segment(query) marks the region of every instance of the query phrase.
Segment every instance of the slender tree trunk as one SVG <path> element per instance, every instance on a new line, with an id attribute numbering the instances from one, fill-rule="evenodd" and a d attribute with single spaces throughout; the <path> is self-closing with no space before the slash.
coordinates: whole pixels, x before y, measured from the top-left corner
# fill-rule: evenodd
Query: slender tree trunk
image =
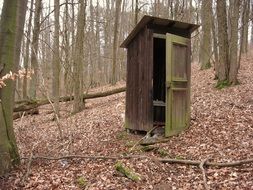
<path id="1" fill-rule="evenodd" d="M 78 14 L 77 27 L 77 32 L 75 46 L 75 50 L 74 65 L 73 63 L 74 69 L 74 99 L 73 112 L 75 113 L 79 112 L 84 108 L 83 95 L 83 70 L 84 54 L 83 50 L 84 46 L 84 31 L 86 20 L 85 21 L 86 16 L 86 12 L 87 0 L 79 0 L 80 5 Z"/>
<path id="2" fill-rule="evenodd" d="M 114 30 L 113 47 L 113 54 L 112 52 L 113 56 L 112 61 L 113 62 L 112 67 L 112 77 L 111 84 L 114 85 L 116 84 L 117 80 L 116 76 L 117 58 L 117 53 L 118 39 L 118 35 L 119 31 L 118 31 L 120 16 L 121 6 L 122 0 L 117 0 L 116 3 L 115 19 L 114 26 Z"/>
<path id="3" fill-rule="evenodd" d="M 251 14 L 250 12 L 251 18 L 251 46 L 253 46 L 253 1 L 251 1 Z"/>
<path id="4" fill-rule="evenodd" d="M 134 24 L 135 26 L 138 22 L 138 14 L 139 12 L 138 3 L 139 5 L 138 0 L 135 0 L 135 7 L 134 20 Z"/>
<path id="5" fill-rule="evenodd" d="M 218 27 L 218 31 L 219 57 L 218 76 L 218 85 L 221 84 L 222 84 L 227 81 L 228 77 L 228 70 L 229 72 L 228 62 L 229 48 L 228 39 L 227 26 L 226 1 L 222 1 L 218 0 L 217 3 L 217 13 Z"/>
<path id="6" fill-rule="evenodd" d="M 33 10 L 32 12 L 33 8 L 34 0 L 31 0 L 29 16 L 28 27 L 27 25 L 26 42 L 25 49 L 24 62 L 24 66 L 25 72 L 26 70 L 25 77 L 23 79 L 23 91 L 22 89 L 23 95 L 23 99 L 28 99 L 27 90 L 27 75 L 29 59 L 29 53 L 31 40 L 30 39 L 31 34 L 32 20 Z"/>
<path id="7" fill-rule="evenodd" d="M 230 50 L 230 62 L 229 79 L 229 83 L 232 84 L 236 84 L 238 83 L 237 79 L 238 67 L 238 28 L 239 14 L 240 0 L 230 0 L 231 12 L 231 31 Z"/>
<path id="8" fill-rule="evenodd" d="M 218 47 L 217 37 L 217 33 L 216 29 L 217 27 L 215 23 L 216 23 L 216 19 L 215 14 L 212 13 L 212 32 L 213 44 L 214 60 L 214 65 L 215 75 L 215 79 L 218 79 L 218 74 L 219 62 Z"/>
<path id="9" fill-rule="evenodd" d="M 203 0 L 202 3 L 201 11 L 202 29 L 202 37 L 200 49 L 200 53 L 199 57 L 200 59 L 201 69 L 207 69 L 211 67 L 211 65 L 210 60 L 212 55 L 211 46 L 211 38 L 212 20 L 211 21 L 212 13 L 212 0 Z"/>
<path id="10" fill-rule="evenodd" d="M 21 44 L 22 36 L 20 38 L 16 31 L 22 32 L 23 28 L 22 23 L 19 19 L 25 17 L 26 7 L 27 1 L 22 2 L 15 0 L 5 0 L 3 5 L 0 26 L 0 78 L 11 71 L 14 71 L 18 64 L 16 61 L 18 60 L 20 47 L 16 47 Z M 13 117 L 12 119 L 13 112 L 14 90 L 15 81 L 8 80 L 6 83 L 7 86 L 0 89 L 0 176 L 4 175 L 4 174 L 10 170 L 13 165 L 19 163 L 19 156 L 14 133 L 13 126 Z M 19 18 L 17 17 L 22 16 Z M 23 33 L 19 34 L 22 35 Z M 20 23 L 17 22 L 20 21 Z"/>
<path id="11" fill-rule="evenodd" d="M 248 49 L 248 29 L 249 17 L 250 1 L 248 0 L 244 0 L 243 3 L 242 19 L 241 24 L 242 22 L 241 38 L 241 53 L 247 53 Z"/>
<path id="12" fill-rule="evenodd" d="M 55 21 L 54 22 L 55 26 L 54 35 L 54 45 L 53 50 L 54 48 L 52 66 L 53 74 L 52 78 L 53 78 L 52 88 L 54 104 L 55 110 L 57 115 L 59 115 L 59 106 L 60 88 L 60 63 L 59 44 L 59 33 L 60 29 L 59 16 L 60 7 L 59 0 L 54 0 L 54 17 Z"/>
<path id="13" fill-rule="evenodd" d="M 101 46 L 100 37 L 101 39 L 100 33 L 100 29 L 99 20 L 100 16 L 99 9 L 100 8 L 99 5 L 99 0 L 97 0 L 96 11 L 96 46 L 97 50 L 96 51 L 97 66 L 98 70 L 97 73 L 98 71 L 98 79 L 97 81 L 99 85 L 100 85 L 102 78 L 102 73 L 101 56 Z"/>
<path id="14" fill-rule="evenodd" d="M 70 82 L 71 70 L 70 51 L 70 40 L 69 23 L 69 15 L 68 0 L 65 0 L 66 5 L 65 3 L 64 25 L 64 43 L 65 41 L 64 52 L 65 56 L 64 63 L 64 81 L 65 93 L 66 95 L 71 94 L 70 86 L 71 86 Z"/>
<path id="15" fill-rule="evenodd" d="M 35 5 L 35 9 L 34 24 L 33 35 L 31 47 L 31 67 L 34 71 L 34 73 L 31 78 L 30 93 L 30 95 L 32 99 L 36 99 L 37 90 L 36 89 L 38 86 L 39 78 L 38 55 L 38 45 L 40 29 L 40 17 L 42 9 L 42 0 L 36 0 Z"/>

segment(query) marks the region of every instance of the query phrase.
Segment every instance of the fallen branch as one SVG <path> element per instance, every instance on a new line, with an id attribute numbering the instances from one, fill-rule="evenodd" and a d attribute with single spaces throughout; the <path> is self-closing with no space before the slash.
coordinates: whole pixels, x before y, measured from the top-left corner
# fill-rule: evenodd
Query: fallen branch
<path id="1" fill-rule="evenodd" d="M 130 152 L 132 152 L 138 144 L 139 146 L 140 144 L 144 139 L 149 138 L 152 132 L 157 128 L 159 127 L 157 126 L 153 128 L 147 132 L 147 134 L 134 144 L 129 151 Z"/>
<path id="2" fill-rule="evenodd" d="M 45 100 L 29 101 L 21 101 L 17 102 L 15 108 L 14 107 L 14 112 L 21 112 L 30 110 L 38 107 L 43 105 L 50 104 L 49 100 L 47 99 L 43 99 Z M 119 88 L 103 92 L 92 93 L 88 94 L 87 93 L 83 95 L 83 98 L 84 100 L 89 99 L 99 98 L 108 96 L 119 93 L 124 92 L 126 89 L 126 87 L 123 87 Z M 73 100 L 73 96 L 66 96 L 64 97 L 60 97 L 59 101 L 62 102 L 67 102 Z"/>
<path id="3" fill-rule="evenodd" d="M 202 172 L 204 186 L 206 190 L 209 190 L 210 189 L 207 183 L 207 180 L 205 171 L 204 166 L 208 159 L 206 159 L 202 161 L 199 166 Z"/>
<path id="4" fill-rule="evenodd" d="M 156 138 L 158 139 L 153 139 L 149 141 L 144 141 L 140 142 L 140 145 L 147 146 L 148 145 L 152 145 L 160 143 L 165 143 L 169 141 L 171 139 L 169 138 Z"/>
<path id="5" fill-rule="evenodd" d="M 35 147 L 35 145 L 33 145 L 32 150 L 30 155 L 28 164 L 27 165 L 27 170 L 23 177 L 21 181 L 22 182 L 20 183 L 24 185 L 25 181 L 26 181 L 30 174 L 31 162 L 32 164 L 33 156 L 33 151 Z"/>
<path id="6" fill-rule="evenodd" d="M 82 159 L 101 160 L 110 160 L 129 159 L 150 159 L 154 161 L 158 161 L 162 163 L 177 164 L 191 165 L 196 166 L 200 166 L 201 162 L 202 161 L 192 160 L 187 160 L 164 158 L 165 159 L 151 157 L 138 155 L 117 156 L 107 156 L 83 155 L 68 155 L 66 156 L 57 157 L 39 156 L 33 156 L 32 159 L 43 160 L 53 160 L 72 159 Z M 205 162 L 205 166 L 218 167 L 232 167 L 239 166 L 247 164 L 253 163 L 253 158 L 249 159 L 247 159 L 238 161 L 226 162 Z M 26 160 L 24 159 L 29 159 L 29 157 L 24 157 L 20 159 Z"/>

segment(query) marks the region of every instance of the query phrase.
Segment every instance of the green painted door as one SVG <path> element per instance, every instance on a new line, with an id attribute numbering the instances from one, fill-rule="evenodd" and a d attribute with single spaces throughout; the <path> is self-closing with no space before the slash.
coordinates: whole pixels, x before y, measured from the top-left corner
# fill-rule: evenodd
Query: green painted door
<path id="1" fill-rule="evenodd" d="M 182 37 L 170 34 L 166 34 L 166 114 L 165 135 L 166 137 L 178 134 L 179 133 L 189 126 L 190 118 L 190 57 L 190 40 Z"/>

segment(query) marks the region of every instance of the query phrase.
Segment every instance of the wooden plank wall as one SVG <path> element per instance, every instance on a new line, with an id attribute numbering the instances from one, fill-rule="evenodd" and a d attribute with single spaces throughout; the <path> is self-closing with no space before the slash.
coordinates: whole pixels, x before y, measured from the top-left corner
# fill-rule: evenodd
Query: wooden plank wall
<path id="1" fill-rule="evenodd" d="M 142 131 L 149 131 L 153 126 L 153 99 L 152 95 L 153 61 L 153 31 L 145 27 L 133 40 L 128 46 L 127 57 L 127 80 L 126 103 L 126 128 Z"/>

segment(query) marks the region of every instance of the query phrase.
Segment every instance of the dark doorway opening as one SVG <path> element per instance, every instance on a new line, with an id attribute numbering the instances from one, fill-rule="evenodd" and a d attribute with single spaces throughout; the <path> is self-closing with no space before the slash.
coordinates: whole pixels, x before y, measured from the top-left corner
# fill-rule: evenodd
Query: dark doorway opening
<path id="1" fill-rule="evenodd" d="M 153 107 L 154 119 L 153 117 L 154 124 L 163 125 L 165 124 L 165 120 L 166 96 L 166 40 L 161 38 L 153 38 Z"/>

